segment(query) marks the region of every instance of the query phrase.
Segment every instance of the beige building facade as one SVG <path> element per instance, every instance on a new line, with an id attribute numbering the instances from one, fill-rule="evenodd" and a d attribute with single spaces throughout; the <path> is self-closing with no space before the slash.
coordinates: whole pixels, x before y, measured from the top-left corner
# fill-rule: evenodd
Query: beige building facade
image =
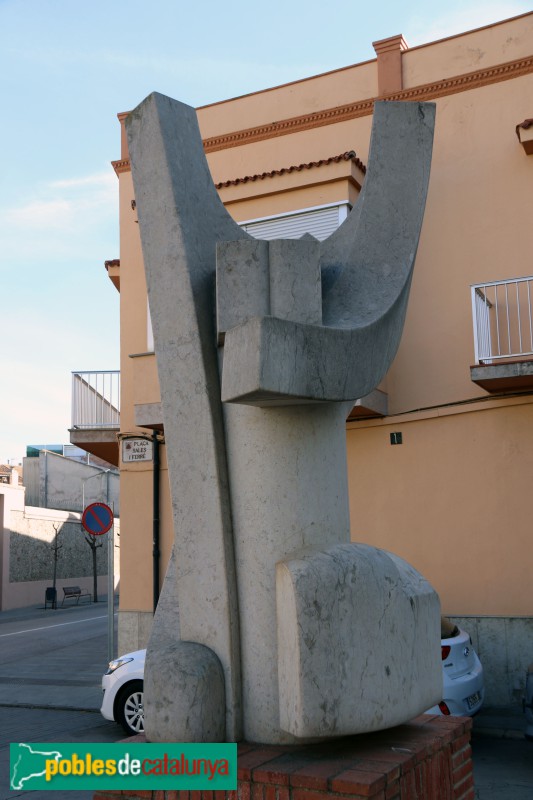
<path id="1" fill-rule="evenodd" d="M 532 270 L 531 194 L 533 181 L 533 17 L 532 13 L 411 49 L 400 35 L 374 44 L 376 59 L 303 80 L 197 109 L 209 165 L 221 198 L 236 221 L 260 238 L 297 237 L 308 231 L 322 239 L 341 222 L 357 199 L 366 171 L 374 99 L 431 101 L 437 104 L 436 134 L 428 199 L 403 339 L 393 365 L 378 391 L 358 401 L 346 425 L 352 538 L 398 553 L 420 570 L 440 594 L 443 612 L 464 619 L 486 666 L 489 698 L 498 705 L 517 700 L 533 644 L 533 554 L 528 491 L 533 468 L 533 331 L 529 281 Z M 121 573 L 119 650 L 131 650 L 146 644 L 153 610 L 153 519 L 159 517 L 161 581 L 173 537 L 159 392 L 134 195 L 123 123 L 127 114 L 122 114 L 121 158 L 113 163 L 120 183 L 120 261 L 107 262 L 109 276 L 120 292 L 121 334 L 121 394 L 120 435 L 160 435 L 160 495 L 154 514 L 153 461 L 123 462 L 123 440 L 113 455 L 121 470 Z"/>

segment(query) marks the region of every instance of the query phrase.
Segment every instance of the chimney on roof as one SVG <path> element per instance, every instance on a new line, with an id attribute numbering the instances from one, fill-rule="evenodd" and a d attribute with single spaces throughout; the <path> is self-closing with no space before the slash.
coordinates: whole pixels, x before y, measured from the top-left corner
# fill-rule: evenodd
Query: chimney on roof
<path id="1" fill-rule="evenodd" d="M 117 114 L 117 117 L 120 123 L 121 127 L 121 154 L 120 158 L 124 161 L 129 159 L 129 155 L 127 138 L 125 126 L 125 121 L 129 113 L 130 112 L 122 112 Z"/>
<path id="2" fill-rule="evenodd" d="M 403 87 L 402 72 L 402 55 L 403 51 L 407 50 L 408 46 L 401 34 L 389 38 L 373 42 L 373 46 L 377 56 L 378 82 L 378 93 L 380 97 L 402 91 Z"/>

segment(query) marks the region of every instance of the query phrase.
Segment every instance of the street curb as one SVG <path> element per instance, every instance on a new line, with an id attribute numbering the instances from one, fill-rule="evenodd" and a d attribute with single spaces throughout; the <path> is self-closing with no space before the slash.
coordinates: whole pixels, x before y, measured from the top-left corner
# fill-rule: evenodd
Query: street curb
<path id="1" fill-rule="evenodd" d="M 28 703 L 4 703 L 0 702 L 0 708 L 20 708 L 41 710 L 54 711 L 72 711 L 96 714 L 100 713 L 99 709 L 75 706 L 66 706 L 48 705 Z"/>

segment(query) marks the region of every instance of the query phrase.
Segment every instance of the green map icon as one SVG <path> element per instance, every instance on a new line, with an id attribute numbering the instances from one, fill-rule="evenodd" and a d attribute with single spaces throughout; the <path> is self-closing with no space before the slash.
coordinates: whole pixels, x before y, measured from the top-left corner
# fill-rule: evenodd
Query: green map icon
<path id="1" fill-rule="evenodd" d="M 40 780 L 45 776 L 46 762 L 50 760 L 58 761 L 62 757 L 61 753 L 57 751 L 43 750 L 36 749 L 36 746 L 23 743 L 11 745 L 10 753 L 11 769 L 10 787 L 14 790 L 29 789 L 33 788 L 31 785 L 32 780 Z"/>

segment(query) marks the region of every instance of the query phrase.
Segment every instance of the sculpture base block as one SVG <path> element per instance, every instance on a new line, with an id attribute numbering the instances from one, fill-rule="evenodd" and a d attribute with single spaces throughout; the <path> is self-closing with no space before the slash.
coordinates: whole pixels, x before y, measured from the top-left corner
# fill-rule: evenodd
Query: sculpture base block
<path id="1" fill-rule="evenodd" d="M 149 791 L 99 792 L 94 795 L 95 800 L 219 800 L 474 800 L 474 788 L 470 741 L 472 722 L 469 718 L 422 715 L 408 723 L 382 732 L 348 737 L 317 745 L 295 746 L 277 746 L 240 743 L 238 751 L 238 790 L 229 792 Z M 146 741 L 140 735 L 129 741 Z"/>

